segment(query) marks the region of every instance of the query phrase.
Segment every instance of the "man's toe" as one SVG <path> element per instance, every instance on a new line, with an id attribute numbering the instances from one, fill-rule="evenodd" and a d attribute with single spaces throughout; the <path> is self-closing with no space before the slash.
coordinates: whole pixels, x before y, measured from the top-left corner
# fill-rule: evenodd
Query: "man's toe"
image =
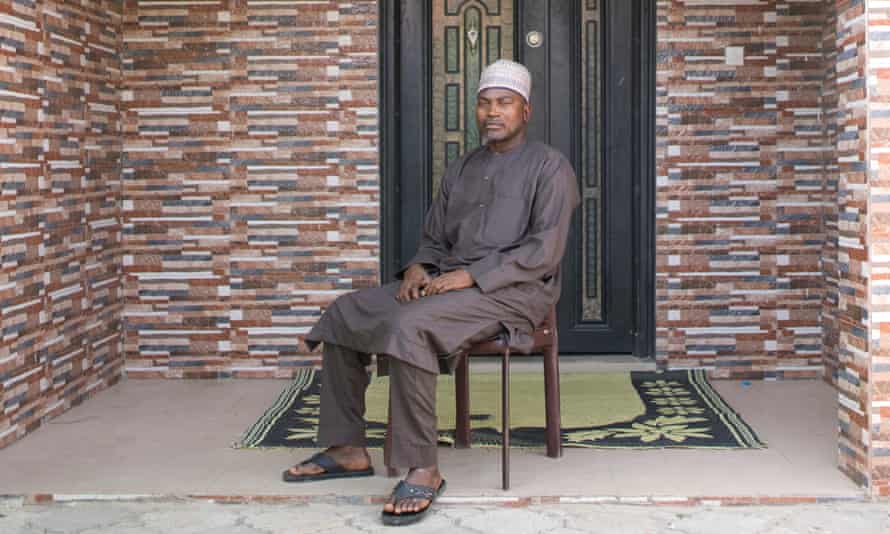
<path id="1" fill-rule="evenodd" d="M 428 506 L 430 502 L 429 500 L 421 500 L 408 498 L 395 501 L 391 500 L 384 503 L 383 507 L 383 511 L 387 513 L 397 514 L 412 513 L 420 512 Z"/>
<path id="2" fill-rule="evenodd" d="M 309 463 L 307 464 L 299 464 L 292 466 L 289 470 L 290 473 L 295 476 L 314 475 L 323 472 L 323 469 L 318 466 L 314 464 Z"/>

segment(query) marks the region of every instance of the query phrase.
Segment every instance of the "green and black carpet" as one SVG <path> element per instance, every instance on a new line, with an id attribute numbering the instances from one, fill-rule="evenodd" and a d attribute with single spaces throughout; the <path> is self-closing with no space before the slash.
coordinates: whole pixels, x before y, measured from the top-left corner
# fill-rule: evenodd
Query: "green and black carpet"
<path id="1" fill-rule="evenodd" d="M 610 373 L 564 373 L 561 377 L 562 440 L 565 447 L 598 448 L 761 448 L 765 446 L 752 429 L 714 390 L 702 371 L 687 371 Z M 318 420 L 321 371 L 306 369 L 297 376 L 259 420 L 250 427 L 234 446 L 241 448 L 276 447 L 317 447 L 314 441 Z M 545 443 L 543 377 L 540 373 L 514 373 L 511 377 L 511 445 L 515 447 L 543 447 Z M 473 447 L 500 447 L 500 373 L 477 373 L 471 374 L 471 438 Z M 386 377 L 374 377 L 366 397 L 369 447 L 381 447 L 385 436 L 388 383 Z M 439 380 L 437 394 L 439 440 L 442 445 L 452 445 L 454 433 L 454 377 L 442 375 Z"/>

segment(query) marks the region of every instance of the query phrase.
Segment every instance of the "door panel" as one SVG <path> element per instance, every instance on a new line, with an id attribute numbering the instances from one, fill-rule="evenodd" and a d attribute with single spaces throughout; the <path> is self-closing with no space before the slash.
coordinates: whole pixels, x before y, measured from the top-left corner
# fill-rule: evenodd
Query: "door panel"
<path id="1" fill-rule="evenodd" d="M 586 0 L 582 12 L 581 37 L 581 151 L 580 166 L 582 199 L 581 214 L 581 267 L 580 271 L 582 294 L 581 315 L 582 321 L 601 321 L 603 317 L 602 286 L 603 272 L 601 260 L 602 256 L 602 178 L 601 155 L 602 125 L 600 121 L 601 85 L 600 36 L 600 23 L 602 11 L 599 0 Z"/>
<path id="2" fill-rule="evenodd" d="M 479 146 L 479 134 L 475 121 L 475 99 L 482 68 L 500 58 L 514 59 L 514 13 L 512 0 L 463 1 L 459 0 L 432 0 L 432 47 L 433 157 L 432 194 L 437 195 L 439 183 L 447 165 L 464 153 Z"/>

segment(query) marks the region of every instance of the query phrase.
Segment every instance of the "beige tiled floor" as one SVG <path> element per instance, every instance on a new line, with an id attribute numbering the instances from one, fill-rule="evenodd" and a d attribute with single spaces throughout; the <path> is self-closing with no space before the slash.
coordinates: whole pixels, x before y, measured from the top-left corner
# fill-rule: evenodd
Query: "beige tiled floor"
<path id="1" fill-rule="evenodd" d="M 371 453 L 380 475 L 365 479 L 304 484 L 280 483 L 280 471 L 309 452 L 303 450 L 234 450 L 229 445 L 269 405 L 286 382 L 264 380 L 198 381 L 127 380 L 52 421 L 29 436 L 0 452 L 0 494 L 86 494 L 365 495 L 387 494 L 395 481 L 383 476 L 380 450 Z M 821 381 L 753 382 L 749 387 L 734 381 L 717 381 L 716 387 L 770 445 L 765 450 L 594 450 L 566 449 L 564 458 L 552 461 L 541 452 L 515 451 L 512 455 L 513 489 L 506 495 L 533 496 L 585 495 L 590 496 L 857 496 L 863 493 L 836 468 L 836 393 Z M 443 471 L 449 482 L 449 496 L 501 496 L 498 449 L 451 450 L 442 448 L 440 456 Z M 570 372 L 572 366 L 591 367 L 583 361 L 567 359 L 562 372 Z M 621 361 L 606 361 L 601 367 L 610 371 L 622 367 Z M 535 370 L 533 365 L 518 367 L 517 372 Z M 645 368 L 647 364 L 631 363 L 628 367 Z"/>

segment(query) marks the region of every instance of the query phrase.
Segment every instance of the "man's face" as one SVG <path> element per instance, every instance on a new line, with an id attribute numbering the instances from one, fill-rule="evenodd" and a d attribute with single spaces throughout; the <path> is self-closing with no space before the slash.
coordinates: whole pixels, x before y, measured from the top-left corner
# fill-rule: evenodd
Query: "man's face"
<path id="1" fill-rule="evenodd" d="M 508 141 L 526 129 L 530 115 L 530 107 L 523 97 L 511 90 L 500 88 L 488 88 L 478 93 L 476 111 L 477 124 L 483 144 Z"/>

